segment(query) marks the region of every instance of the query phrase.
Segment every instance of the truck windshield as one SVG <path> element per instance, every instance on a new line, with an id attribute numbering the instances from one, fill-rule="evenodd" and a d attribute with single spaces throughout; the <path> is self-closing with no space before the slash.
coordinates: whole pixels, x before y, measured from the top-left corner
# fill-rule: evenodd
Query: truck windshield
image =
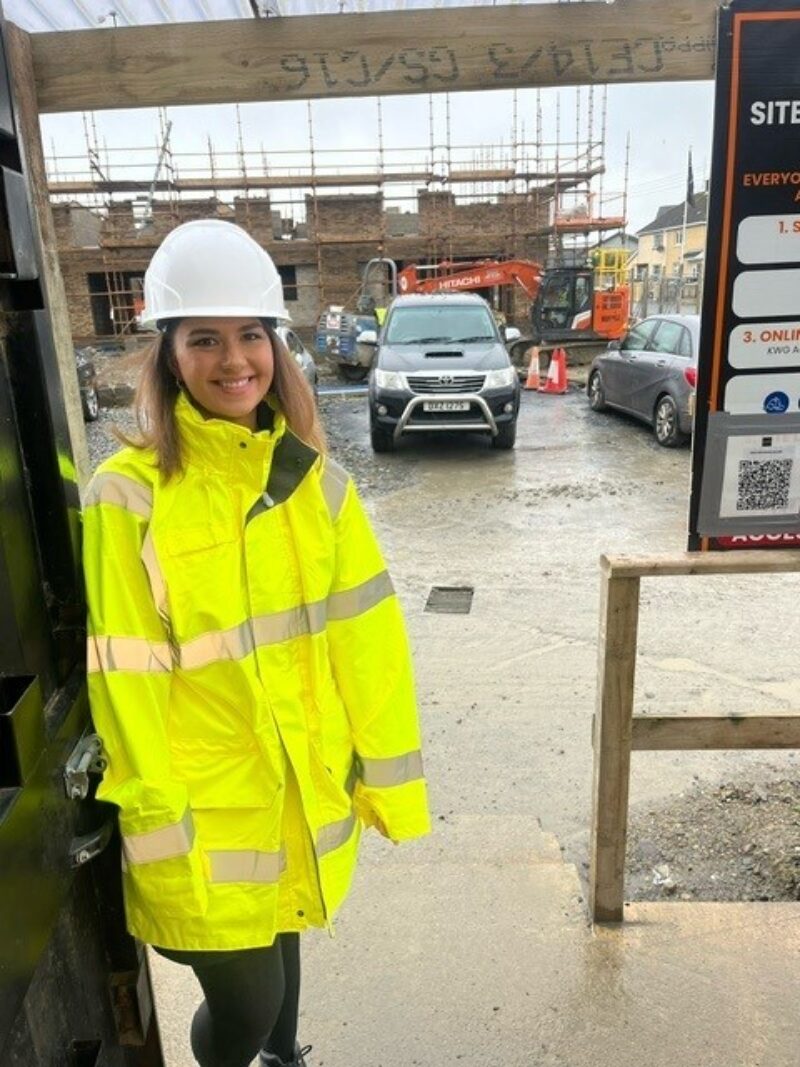
<path id="1" fill-rule="evenodd" d="M 386 330 L 385 343 L 398 345 L 409 344 L 493 342 L 497 340 L 496 328 L 488 308 L 479 306 L 463 306 L 433 305 L 395 308 L 392 312 Z"/>

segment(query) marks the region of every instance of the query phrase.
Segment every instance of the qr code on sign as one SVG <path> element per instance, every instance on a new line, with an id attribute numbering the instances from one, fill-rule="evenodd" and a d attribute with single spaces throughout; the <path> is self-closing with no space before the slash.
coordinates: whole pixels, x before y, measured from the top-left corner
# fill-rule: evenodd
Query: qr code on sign
<path id="1" fill-rule="evenodd" d="M 754 460 L 740 460 L 738 468 L 737 511 L 770 511 L 789 508 L 790 481 L 794 460 L 789 458 L 762 461 Z"/>

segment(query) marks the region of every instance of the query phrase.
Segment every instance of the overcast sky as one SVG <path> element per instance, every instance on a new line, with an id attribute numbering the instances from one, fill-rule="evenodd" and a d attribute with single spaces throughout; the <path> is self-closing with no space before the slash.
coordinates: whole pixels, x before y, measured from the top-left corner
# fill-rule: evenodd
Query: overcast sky
<path id="1" fill-rule="evenodd" d="M 688 150 L 693 149 L 695 186 L 698 190 L 709 173 L 714 86 L 706 82 L 612 86 L 608 89 L 605 194 L 622 189 L 626 136 L 631 135 L 628 215 L 633 233 L 651 220 L 660 205 L 681 202 L 685 194 Z M 317 100 L 312 105 L 315 149 L 369 149 L 358 161 L 365 170 L 377 164 L 377 105 L 374 98 Z M 450 98 L 450 144 L 486 145 L 511 142 L 513 125 L 513 92 L 495 89 L 482 93 L 453 94 Z M 240 109 L 244 146 L 254 153 L 269 153 L 290 149 L 307 150 L 309 144 L 307 103 L 292 101 L 284 103 L 244 104 Z M 170 108 L 173 151 L 206 153 L 208 136 L 217 152 L 237 152 L 237 126 L 234 106 Z M 429 145 L 429 96 L 384 97 L 382 101 L 383 142 L 385 150 Z M 132 112 L 97 112 L 95 118 L 98 140 L 111 150 L 158 143 L 159 133 L 158 113 L 150 109 Z M 46 155 L 53 145 L 60 156 L 85 153 L 86 143 L 82 115 L 45 115 L 42 120 Z M 541 91 L 544 140 L 555 140 L 557 99 L 560 95 L 560 141 L 575 140 L 577 99 L 575 88 Z M 523 89 L 517 93 L 517 119 L 520 136 L 534 141 L 536 125 L 536 91 Z M 444 95 L 433 96 L 435 141 L 440 146 L 446 141 L 446 104 Z M 602 88 L 597 86 L 594 93 L 595 137 L 600 135 Z M 588 89 L 581 89 L 581 137 L 587 137 Z M 154 154 L 139 176 L 151 178 Z M 297 168 L 304 163 L 299 156 L 282 160 Z M 316 162 L 334 163 L 337 157 L 320 155 Z M 59 164 L 62 176 L 73 169 L 66 161 Z M 403 161 L 402 154 L 387 154 L 396 164 Z M 196 160 L 196 166 L 206 166 L 207 158 Z"/>

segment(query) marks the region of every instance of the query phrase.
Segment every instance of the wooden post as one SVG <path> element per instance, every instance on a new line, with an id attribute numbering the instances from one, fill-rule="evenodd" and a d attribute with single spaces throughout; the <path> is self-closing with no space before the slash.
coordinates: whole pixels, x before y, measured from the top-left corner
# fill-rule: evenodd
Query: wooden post
<path id="1" fill-rule="evenodd" d="M 631 750 L 765 749 L 800 748 L 800 712 L 729 714 L 633 715 L 633 707 L 640 579 L 644 577 L 800 573 L 800 551 L 749 550 L 745 552 L 686 553 L 661 557 L 603 557 L 601 562 L 603 578 L 599 648 L 598 694 L 594 730 L 593 808 L 591 829 L 590 912 L 593 922 L 622 922 L 624 902 L 624 873 Z"/>
<path id="2" fill-rule="evenodd" d="M 603 575 L 599 648 L 599 679 L 594 729 L 593 810 L 591 832 L 590 913 L 594 922 L 621 922 L 623 915 L 624 870 L 626 840 L 634 688 L 640 582 L 638 577 L 619 578 L 606 571 Z"/>
<path id="3" fill-rule="evenodd" d="M 65 289 L 58 256 L 55 230 L 48 192 L 30 40 L 30 36 L 11 23 L 7 23 L 5 37 L 9 73 L 13 82 L 16 101 L 15 117 L 31 195 L 31 219 L 35 236 L 40 244 L 41 283 L 49 311 L 67 417 L 72 453 L 80 485 L 85 482 L 89 473 L 88 452 Z"/>

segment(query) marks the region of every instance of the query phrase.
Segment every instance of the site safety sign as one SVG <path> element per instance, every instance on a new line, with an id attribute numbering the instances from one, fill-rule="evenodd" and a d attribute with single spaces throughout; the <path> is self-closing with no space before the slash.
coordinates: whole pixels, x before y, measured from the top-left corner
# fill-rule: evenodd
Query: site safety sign
<path id="1" fill-rule="evenodd" d="M 786 0 L 733 0 L 720 11 L 713 155 L 694 440 L 689 548 L 694 549 L 800 547 L 800 60 L 800 4 Z"/>

